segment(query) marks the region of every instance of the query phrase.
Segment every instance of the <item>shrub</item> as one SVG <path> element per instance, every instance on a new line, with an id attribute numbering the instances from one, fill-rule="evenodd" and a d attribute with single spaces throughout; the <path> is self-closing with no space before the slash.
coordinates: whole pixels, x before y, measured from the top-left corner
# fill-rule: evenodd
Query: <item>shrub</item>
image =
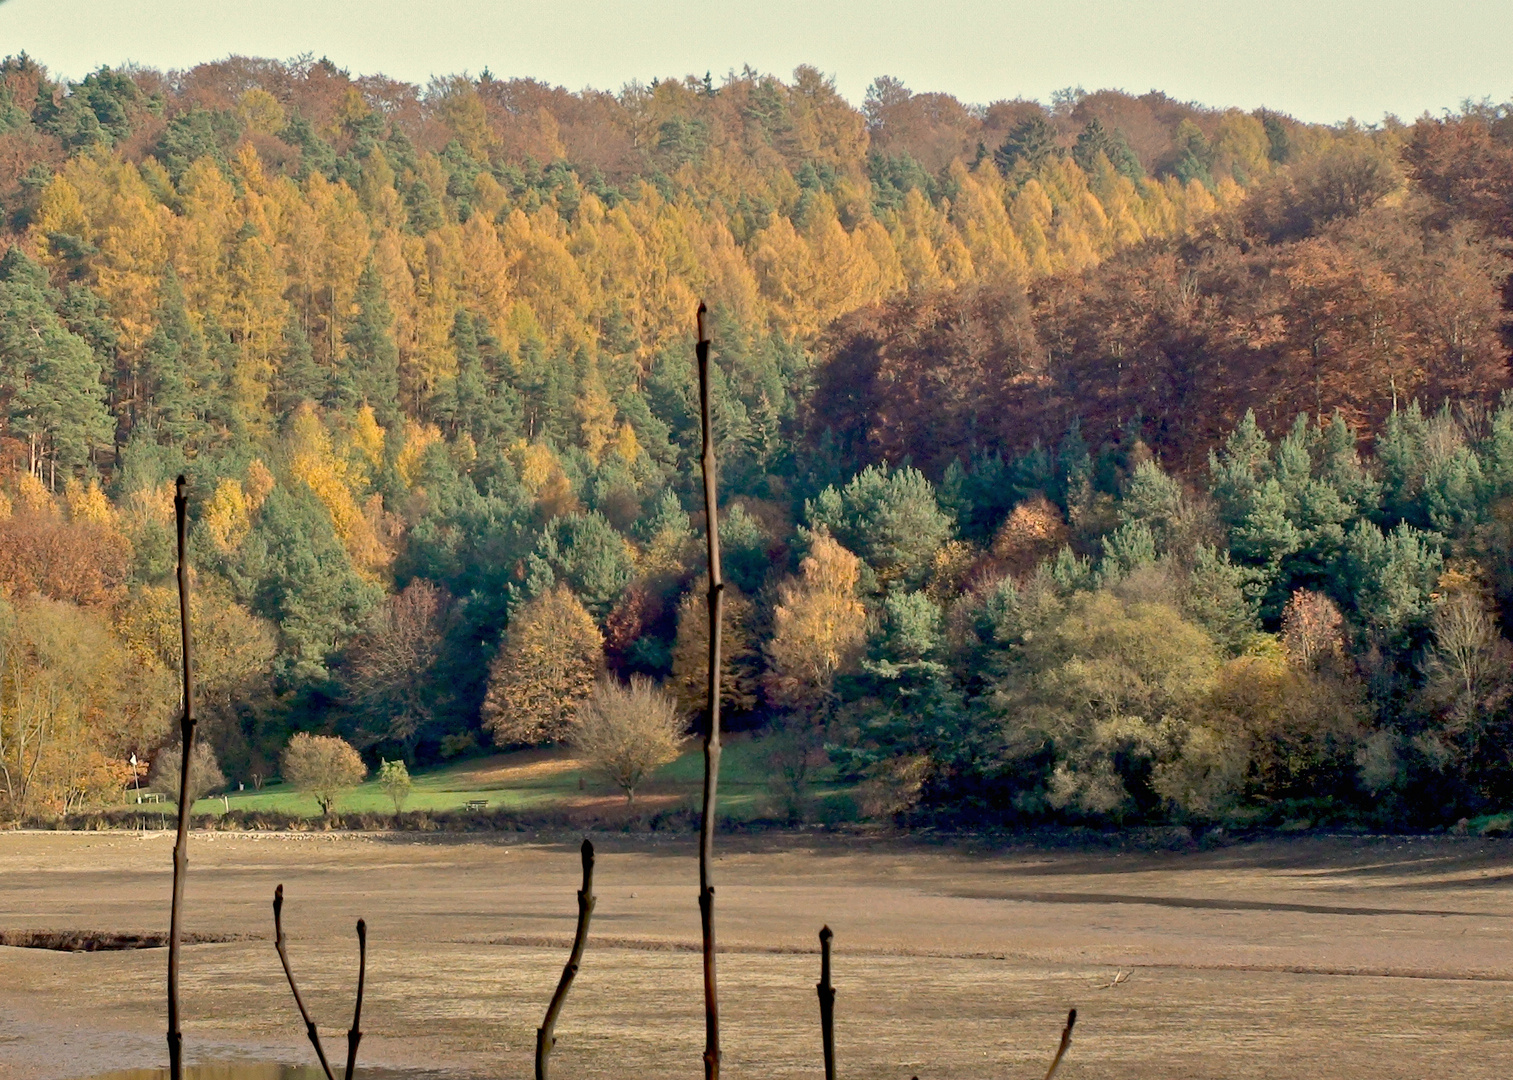
<path id="1" fill-rule="evenodd" d="M 295 787 L 313 796 L 321 807 L 323 814 L 329 815 L 338 797 L 361 783 L 367 775 L 367 770 L 355 748 L 341 738 L 297 733 L 289 742 L 283 754 L 283 776 Z"/>
<path id="2" fill-rule="evenodd" d="M 412 782 L 405 763 L 402 759 L 393 761 L 383 760 L 377 777 L 378 785 L 393 802 L 396 816 L 400 814 L 412 787 Z"/>

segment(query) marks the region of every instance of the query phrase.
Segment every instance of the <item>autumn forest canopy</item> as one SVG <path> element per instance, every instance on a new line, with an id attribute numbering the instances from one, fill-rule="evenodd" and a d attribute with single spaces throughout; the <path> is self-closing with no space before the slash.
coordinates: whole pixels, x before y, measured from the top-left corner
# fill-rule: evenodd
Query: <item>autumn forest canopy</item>
<path id="1" fill-rule="evenodd" d="M 879 77 L 858 109 L 817 70 L 692 77 L 574 93 L 527 79 L 453 76 L 419 87 L 316 62 L 234 58 L 180 72 L 104 68 L 68 83 L 25 54 L 0 61 L 0 808 L 10 821 L 117 803 L 132 767 L 169 753 L 178 689 L 172 479 L 189 477 L 205 734 L 227 782 L 254 784 L 277 772 L 294 735 L 342 736 L 365 757 L 427 765 L 488 749 L 573 742 L 610 699 L 698 711 L 705 650 L 693 311 L 710 304 L 726 574 L 726 700 L 732 725 L 753 731 L 772 773 L 775 813 L 804 816 L 815 777 L 847 788 L 825 813 L 920 823 L 1444 826 L 1466 817 L 1507 830 L 1513 800 L 1513 398 L 1510 389 L 1513 106 L 1470 102 L 1455 116 L 1329 126 L 1110 90 L 976 106 Z"/>

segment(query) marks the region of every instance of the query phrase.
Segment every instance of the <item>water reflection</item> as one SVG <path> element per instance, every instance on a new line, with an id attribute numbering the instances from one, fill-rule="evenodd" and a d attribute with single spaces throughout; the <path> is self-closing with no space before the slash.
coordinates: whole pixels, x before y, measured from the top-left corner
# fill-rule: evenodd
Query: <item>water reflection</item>
<path id="1" fill-rule="evenodd" d="M 243 1062 L 187 1066 L 184 1070 L 184 1080 L 325 1080 L 318 1066 L 301 1066 L 267 1063 L 247 1063 Z M 434 1073 L 365 1068 L 359 1065 L 355 1074 L 357 1080 L 445 1080 L 440 1074 Z M 131 1069 L 100 1074 L 88 1080 L 171 1080 L 168 1069 Z M 336 1067 L 338 1078 L 343 1074 L 344 1064 Z"/>

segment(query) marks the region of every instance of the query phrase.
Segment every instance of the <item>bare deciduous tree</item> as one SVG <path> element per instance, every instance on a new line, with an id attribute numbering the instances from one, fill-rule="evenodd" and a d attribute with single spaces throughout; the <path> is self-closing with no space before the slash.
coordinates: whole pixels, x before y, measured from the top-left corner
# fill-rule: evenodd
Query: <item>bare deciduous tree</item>
<path id="1" fill-rule="evenodd" d="M 443 623 L 449 600 L 446 590 L 418 578 L 376 611 L 366 632 L 352 645 L 349 664 L 349 690 L 373 741 L 393 741 L 412 751 L 416 738 L 435 709 L 426 679 L 441 648 Z"/>
<path id="2" fill-rule="evenodd" d="M 686 726 L 675 701 L 644 676 L 634 676 L 628 686 L 610 678 L 600 679 L 590 697 L 583 702 L 567 738 L 575 750 L 625 792 L 628 804 L 633 802 L 635 791 L 649 773 L 678 757 Z"/>
<path id="3" fill-rule="evenodd" d="M 1501 635 L 1482 597 L 1472 591 L 1452 592 L 1434 611 L 1429 622 L 1434 640 L 1425 662 L 1427 698 L 1444 712 L 1446 733 L 1465 738 L 1468 752 L 1474 756 L 1484 720 L 1497 710 L 1513 692 L 1513 648 Z"/>
<path id="4" fill-rule="evenodd" d="M 191 755 L 190 805 L 210 792 L 225 785 L 226 779 L 221 770 L 215 752 L 207 741 L 195 741 Z M 163 794 L 171 799 L 176 799 L 179 793 L 182 751 L 177 742 L 161 749 L 156 756 L 149 778 L 149 789 Z"/>

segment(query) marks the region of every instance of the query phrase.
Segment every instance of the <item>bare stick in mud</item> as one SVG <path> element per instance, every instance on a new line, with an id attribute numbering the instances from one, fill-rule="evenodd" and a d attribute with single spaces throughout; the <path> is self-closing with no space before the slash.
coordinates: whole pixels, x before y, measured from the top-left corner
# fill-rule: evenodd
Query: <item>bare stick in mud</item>
<path id="1" fill-rule="evenodd" d="M 836 1074 L 834 1044 L 834 1013 L 835 991 L 831 983 L 831 944 L 834 934 L 826 924 L 819 933 L 822 961 L 821 979 L 817 986 L 820 1010 L 824 1068 L 826 1080 L 835 1080 Z"/>
<path id="2" fill-rule="evenodd" d="M 183 1073 L 179 986 L 183 898 L 187 866 L 187 837 L 190 808 L 190 777 L 196 721 L 193 712 L 193 694 L 189 583 L 187 561 L 187 480 L 181 475 L 177 478 L 174 502 L 177 530 L 177 573 L 180 607 L 182 659 L 183 705 L 181 720 L 181 754 L 176 843 L 173 850 L 173 872 L 167 979 L 168 1040 L 171 1080 L 182 1080 Z"/>
<path id="3" fill-rule="evenodd" d="M 720 1065 L 719 1017 L 716 972 L 716 946 L 712 868 L 720 753 L 720 676 L 723 586 L 719 547 L 716 466 L 711 419 L 709 364 L 710 341 L 706 325 L 707 309 L 701 301 L 697 313 L 697 336 L 696 353 L 700 391 L 702 431 L 702 466 L 705 509 L 709 582 L 708 603 L 708 687 L 706 723 L 704 735 L 704 779 L 700 839 L 700 896 L 706 1024 L 705 1080 L 718 1080 Z"/>
<path id="4" fill-rule="evenodd" d="M 1052 1080 L 1058 1069 L 1070 1045 L 1073 1030 L 1077 1017 L 1077 1010 L 1073 1007 L 1069 1012 L 1061 1037 L 1060 1044 L 1046 1075 L 1045 1080 Z"/>
<path id="5" fill-rule="evenodd" d="M 596 901 L 592 893 L 592 881 L 594 865 L 594 850 L 590 840 L 584 839 L 581 849 L 583 884 L 578 893 L 578 919 L 572 948 L 542 1024 L 538 1030 L 535 1063 L 535 1080 L 547 1080 L 549 1057 L 554 1045 L 554 1027 L 580 964 L 587 939 L 590 922 Z"/>
<path id="6" fill-rule="evenodd" d="M 344 1080 L 353 1080 L 358 1047 L 362 1037 L 360 1022 L 365 982 L 366 954 L 366 929 L 365 920 L 359 919 L 355 925 L 359 943 L 360 962 L 353 1022 L 348 1034 L 348 1054 Z"/>
<path id="7" fill-rule="evenodd" d="M 319 1037 L 316 1024 L 311 1018 L 298 989 L 287 954 L 286 940 L 282 928 L 281 915 L 283 903 L 283 887 L 280 883 L 275 890 L 273 908 L 276 935 L 275 947 L 280 959 L 296 1004 L 306 1027 L 308 1037 L 317 1054 L 322 1070 L 328 1080 L 334 1079 Z M 349 1034 L 349 1054 L 356 1051 Z M 365 932 L 360 940 L 365 941 Z"/>

